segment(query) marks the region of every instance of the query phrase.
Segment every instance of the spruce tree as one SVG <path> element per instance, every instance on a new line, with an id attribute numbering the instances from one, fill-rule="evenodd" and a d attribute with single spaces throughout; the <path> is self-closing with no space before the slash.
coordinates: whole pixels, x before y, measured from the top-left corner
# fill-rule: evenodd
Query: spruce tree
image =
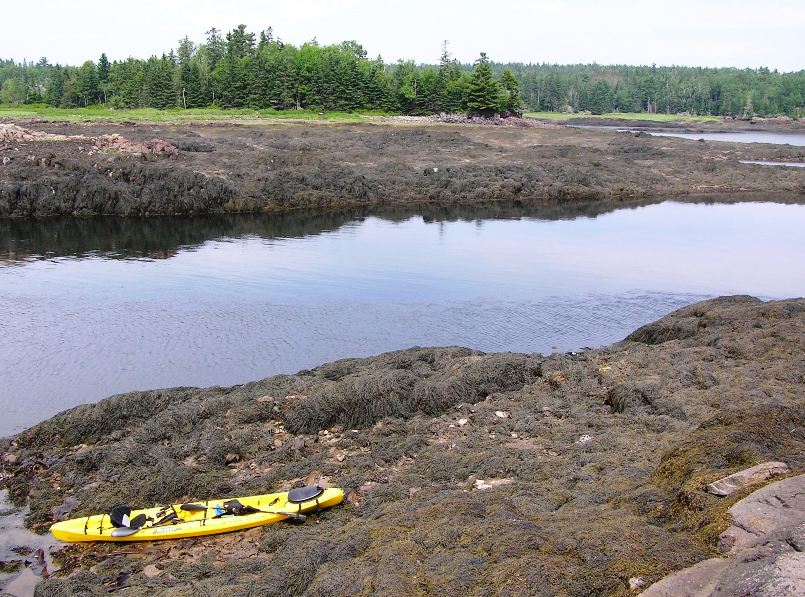
<path id="1" fill-rule="evenodd" d="M 492 70 L 486 54 L 482 52 L 476 63 L 469 85 L 469 90 L 467 106 L 468 110 L 471 115 L 478 115 L 486 117 L 494 115 L 499 109 L 498 86 L 497 82 L 494 80 Z"/>
<path id="2" fill-rule="evenodd" d="M 102 53 L 99 59 L 97 66 L 98 87 L 104 103 L 107 103 L 107 98 L 109 86 L 109 75 L 111 67 L 110 63 L 105 53 Z"/>
<path id="3" fill-rule="evenodd" d="M 82 64 L 76 72 L 76 85 L 79 98 L 84 107 L 97 102 L 99 94 L 98 82 L 98 78 L 95 64 L 91 61 L 87 61 Z"/>
<path id="4" fill-rule="evenodd" d="M 160 60 L 153 56 L 146 62 L 145 75 L 145 102 L 147 106 L 162 109 L 168 108 L 176 106 L 176 97 L 173 78 L 173 68 L 169 57 L 163 54 Z"/>
<path id="5" fill-rule="evenodd" d="M 609 85 L 604 80 L 598 80 L 590 92 L 587 109 L 593 114 L 599 115 L 612 111 L 614 101 L 612 91 Z"/>
<path id="6" fill-rule="evenodd" d="M 205 86 L 198 60 L 193 60 L 185 67 L 183 67 L 183 83 L 185 92 L 185 96 L 184 100 L 188 108 L 194 108 L 203 107 L 208 104 L 208 100 Z"/>
<path id="7" fill-rule="evenodd" d="M 463 73 L 460 66 L 456 60 L 452 58 L 448 50 L 448 41 L 445 39 L 439 64 L 437 85 L 438 105 L 434 111 L 450 113 L 460 111 L 465 101 L 463 97 L 464 91 L 461 81 Z"/>
<path id="8" fill-rule="evenodd" d="M 214 70 L 218 64 L 223 58 L 226 51 L 226 44 L 220 34 L 219 30 L 213 27 L 208 31 L 206 32 L 207 38 L 207 42 L 204 48 L 204 52 L 210 71 Z"/>
<path id="9" fill-rule="evenodd" d="M 255 37 L 253 33 L 247 33 L 245 25 L 241 24 L 226 35 L 226 56 L 231 59 L 241 59 L 253 55 L 255 44 Z"/>
<path id="10" fill-rule="evenodd" d="M 268 27 L 268 28 L 260 32 L 258 46 L 258 50 L 262 50 L 264 48 L 273 41 L 273 27 Z"/>
<path id="11" fill-rule="evenodd" d="M 60 107 L 62 103 L 64 92 L 64 76 L 62 67 L 58 65 L 53 69 L 51 76 L 50 83 L 47 90 L 46 98 L 49 105 L 55 107 Z"/>
<path id="12" fill-rule="evenodd" d="M 520 91 L 520 85 L 511 70 L 505 69 L 502 74 L 500 83 L 503 91 L 503 98 L 501 104 L 502 111 L 517 115 L 522 115 Z"/>
<path id="13" fill-rule="evenodd" d="M 108 83 L 109 77 L 110 67 L 110 63 L 105 53 L 102 53 L 97 66 L 97 70 L 98 80 L 100 84 Z"/>

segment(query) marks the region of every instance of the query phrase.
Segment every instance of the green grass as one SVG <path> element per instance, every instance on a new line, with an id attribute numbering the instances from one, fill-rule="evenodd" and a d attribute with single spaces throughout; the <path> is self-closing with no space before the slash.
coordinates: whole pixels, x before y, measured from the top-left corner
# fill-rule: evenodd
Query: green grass
<path id="1" fill-rule="evenodd" d="M 284 111 L 245 109 L 201 108 L 184 110 L 180 108 L 161 110 L 149 108 L 116 110 L 105 106 L 91 106 L 84 108 L 56 108 L 38 104 L 34 105 L 0 105 L 0 118 L 35 118 L 47 120 L 72 122 L 103 121 L 117 122 L 122 121 L 149 122 L 191 122 L 272 119 L 296 119 L 341 122 L 358 122 L 364 120 L 366 116 L 376 116 L 389 115 L 385 112 L 369 111 L 357 113 L 335 112 L 320 112 L 312 110 L 288 110 Z"/>
<path id="2" fill-rule="evenodd" d="M 55 108 L 42 104 L 30 105 L 0 105 L 0 118 L 34 118 L 55 121 L 82 122 L 89 121 L 101 121 L 118 122 L 123 121 L 146 122 L 200 122 L 242 120 L 276 120 L 289 119 L 331 122 L 363 122 L 367 116 L 389 116 L 393 113 L 377 111 L 369 111 L 348 113 L 331 111 L 323 112 L 312 110 L 287 110 L 283 111 L 247 109 L 200 108 L 184 110 L 180 108 L 161 110 L 151 108 L 131 109 L 115 109 L 100 105 L 83 108 Z M 524 116 L 546 120 L 562 121 L 574 118 L 639 120 L 661 122 L 711 122 L 720 120 L 715 116 L 689 116 L 670 114 L 626 113 L 612 113 L 599 115 L 570 114 L 555 112 L 527 112 Z"/>
<path id="3" fill-rule="evenodd" d="M 695 116 L 657 113 L 653 114 L 647 113 L 609 113 L 600 115 L 578 114 L 572 114 L 556 112 L 526 112 L 524 116 L 537 119 L 548 120 L 562 121 L 574 118 L 607 119 L 613 119 L 662 122 L 710 122 L 719 121 L 719 116 Z"/>

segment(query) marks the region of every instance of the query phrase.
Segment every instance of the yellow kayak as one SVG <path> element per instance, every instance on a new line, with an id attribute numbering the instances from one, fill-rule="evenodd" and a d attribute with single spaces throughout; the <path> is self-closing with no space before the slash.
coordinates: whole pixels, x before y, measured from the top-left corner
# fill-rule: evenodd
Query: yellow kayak
<path id="1" fill-rule="evenodd" d="M 98 541 L 147 541 L 195 537 L 256 527 L 288 519 L 304 520 L 304 514 L 337 505 L 343 501 L 344 491 L 338 488 L 303 487 L 291 491 L 221 500 L 212 500 L 135 510 L 125 506 L 116 506 L 111 512 L 55 523 L 50 529 L 55 538 L 69 542 Z"/>

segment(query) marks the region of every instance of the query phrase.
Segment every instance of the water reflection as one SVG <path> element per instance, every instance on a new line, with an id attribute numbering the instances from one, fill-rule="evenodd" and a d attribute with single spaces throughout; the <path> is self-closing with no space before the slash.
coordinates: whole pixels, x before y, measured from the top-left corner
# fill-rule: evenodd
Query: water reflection
<path id="1" fill-rule="evenodd" d="M 662 130 L 662 124 L 658 123 L 653 126 L 626 127 L 609 125 L 570 124 L 571 127 L 576 128 L 607 130 L 620 133 L 627 132 L 633 133 L 640 132 L 646 133 L 652 136 L 681 138 L 691 140 L 696 140 L 745 143 L 759 143 L 781 145 L 805 146 L 805 132 L 753 131 L 700 131 L 692 132 L 681 130 Z"/>
<path id="2" fill-rule="evenodd" d="M 18 430 L 68 407 L 123 391 L 182 385 L 230 385 L 282 372 L 293 372 L 340 358 L 370 355 L 416 345 L 461 345 L 487 351 L 553 352 L 605 345 L 669 311 L 710 295 L 743 293 L 778 298 L 805 295 L 805 270 L 804 205 L 753 202 L 700 204 L 691 202 L 593 204 L 527 209 L 497 205 L 473 210 L 444 208 L 341 213 L 142 220 L 107 219 L 0 222 L 4 265 L 0 264 L 0 399 L 4 408 L 0 436 Z"/>
<path id="3" fill-rule="evenodd" d="M 27 261 L 62 257 L 126 259 L 167 259 L 175 256 L 181 250 L 189 250 L 210 240 L 258 237 L 263 239 L 298 238 L 335 231 L 351 223 L 358 223 L 372 216 L 393 222 L 402 222 L 414 216 L 421 216 L 425 223 L 440 222 L 441 234 L 446 222 L 475 221 L 478 228 L 482 227 L 485 219 L 514 220 L 526 218 L 549 221 L 596 217 L 619 209 L 636 208 L 663 202 L 657 199 L 639 200 L 600 201 L 528 206 L 496 203 L 488 205 L 399 207 L 318 212 L 298 212 L 283 214 L 246 214 L 185 217 L 125 218 L 114 217 L 22 219 L 0 219 L 0 264 L 23 263 Z M 792 203 L 801 202 L 801 197 L 758 194 L 745 194 L 737 198 L 730 196 L 687 197 L 676 201 L 699 203 L 727 203 L 761 201 Z"/>

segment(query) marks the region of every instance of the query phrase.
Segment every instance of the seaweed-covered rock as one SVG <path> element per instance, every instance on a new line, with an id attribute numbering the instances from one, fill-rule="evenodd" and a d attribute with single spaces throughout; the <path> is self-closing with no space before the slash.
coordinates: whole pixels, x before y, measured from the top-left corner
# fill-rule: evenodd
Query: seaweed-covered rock
<path id="1" fill-rule="evenodd" d="M 799 148 L 751 146 L 718 150 L 693 146 L 684 140 L 605 135 L 597 131 L 548 126 L 531 119 L 504 118 L 494 122 L 515 126 L 479 126 L 472 124 L 385 126 L 380 124 L 251 126 L 231 123 L 185 124 L 65 123 L 29 122 L 22 126 L 6 124 L 0 142 L 0 218 L 19 217 L 110 215 L 133 216 L 210 213 L 285 212 L 309 208 L 320 210 L 397 205 L 561 205 L 568 202 L 596 203 L 720 192 L 778 192 L 803 193 L 805 186 L 802 169 L 781 169 L 771 180 L 765 170 L 739 163 L 741 159 L 799 160 Z M 694 320 L 679 323 L 675 334 L 686 334 Z M 141 166 L 141 175 L 129 176 L 126 171 Z"/>
<path id="2" fill-rule="evenodd" d="M 258 493 L 308 484 L 311 478 L 346 488 L 347 503 L 312 518 L 303 527 L 276 525 L 243 533 L 153 546 L 70 546 L 59 554 L 63 571 L 39 585 L 39 595 L 104 594 L 126 571 L 127 594 L 247 593 L 284 595 L 346 593 L 552 595 L 626 594 L 636 578 L 648 585 L 711 556 L 730 521 L 729 509 L 746 491 L 719 498 L 704 491 L 708 484 L 761 462 L 786 462 L 795 475 L 805 471 L 805 368 L 801 356 L 805 325 L 805 300 L 769 301 L 727 297 L 697 304 L 664 317 L 653 329 L 679 330 L 689 318 L 705 323 L 670 341 L 645 343 L 642 335 L 604 349 L 557 355 L 486 354 L 463 348 L 414 348 L 363 359 L 345 359 L 293 375 L 281 375 L 229 388 L 180 388 L 124 394 L 72 409 L 0 443 L 0 479 L 17 503 L 30 499 L 29 527 L 44 530 L 69 507 L 69 516 L 81 516 L 134 500 L 141 505 Z M 773 563 L 789 570 L 797 558 L 783 553 L 803 541 L 790 533 L 774 540 Z"/>

